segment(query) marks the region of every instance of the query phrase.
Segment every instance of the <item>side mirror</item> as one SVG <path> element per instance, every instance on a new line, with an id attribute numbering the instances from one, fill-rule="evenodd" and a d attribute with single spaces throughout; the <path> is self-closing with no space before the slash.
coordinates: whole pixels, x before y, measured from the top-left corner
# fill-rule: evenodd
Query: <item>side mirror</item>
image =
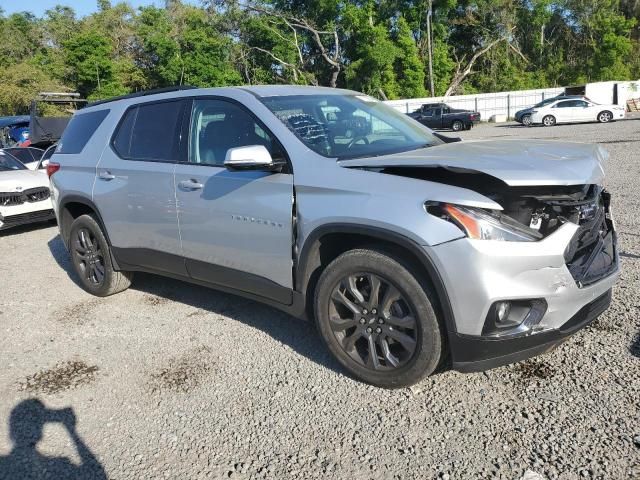
<path id="1" fill-rule="evenodd" d="M 283 162 L 274 161 L 269 152 L 263 145 L 253 145 L 228 149 L 226 155 L 224 165 L 228 170 L 274 170 L 282 166 Z"/>

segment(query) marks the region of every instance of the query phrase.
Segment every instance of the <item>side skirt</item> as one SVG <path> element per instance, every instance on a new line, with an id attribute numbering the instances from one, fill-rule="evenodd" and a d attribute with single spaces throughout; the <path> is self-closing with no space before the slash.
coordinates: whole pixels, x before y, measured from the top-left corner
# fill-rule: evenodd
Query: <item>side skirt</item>
<path id="1" fill-rule="evenodd" d="M 179 256 L 157 252 L 146 249 L 127 249 L 112 247 L 112 253 L 115 258 L 120 269 L 126 271 L 138 271 L 171 278 L 232 294 L 271 306 L 287 313 L 297 318 L 307 320 L 304 295 L 298 292 L 279 285 L 267 279 L 241 271 L 207 263 L 183 258 Z"/>

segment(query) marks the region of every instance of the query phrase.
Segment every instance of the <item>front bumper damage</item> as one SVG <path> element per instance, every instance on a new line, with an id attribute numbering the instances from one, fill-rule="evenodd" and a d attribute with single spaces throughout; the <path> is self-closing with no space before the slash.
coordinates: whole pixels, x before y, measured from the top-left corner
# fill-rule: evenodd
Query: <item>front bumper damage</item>
<path id="1" fill-rule="evenodd" d="M 455 324 L 455 332 L 450 332 L 449 339 L 454 369 L 462 371 L 480 371 L 518 361 L 547 351 L 593 320 L 609 306 L 611 299 L 611 290 L 619 275 L 619 262 L 614 224 L 609 211 L 609 198 L 605 191 L 602 209 L 580 224 L 568 222 L 542 240 L 535 242 L 513 242 L 461 239 L 431 247 L 430 251 L 433 255 L 448 295 Z M 485 327 L 497 304 L 502 301 L 517 302 L 537 302 L 545 305 L 544 313 L 531 327 L 514 331 L 502 336 L 487 335 Z"/>

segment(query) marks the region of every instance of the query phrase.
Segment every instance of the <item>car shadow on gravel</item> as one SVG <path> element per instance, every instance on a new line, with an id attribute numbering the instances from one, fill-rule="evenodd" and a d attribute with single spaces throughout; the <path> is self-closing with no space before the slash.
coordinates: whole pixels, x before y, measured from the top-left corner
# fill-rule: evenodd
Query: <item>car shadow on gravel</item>
<path id="1" fill-rule="evenodd" d="M 9 434 L 12 444 L 12 449 L 8 455 L 0 455 L 0 478 L 5 479 L 55 478 L 66 479 L 107 479 L 104 468 L 81 438 L 76 429 L 77 421 L 76 416 L 72 408 L 67 408 L 56 410 L 47 408 L 39 399 L 31 398 L 22 401 L 12 409 L 9 419 Z M 46 424 L 58 424 L 65 428 L 68 436 L 71 440 L 80 459 L 80 464 L 76 463 L 65 457 L 55 457 L 42 454 L 36 447 L 44 435 L 44 429 Z"/>
<path id="2" fill-rule="evenodd" d="M 296 352 L 337 373 L 347 374 L 331 356 L 323 344 L 312 322 L 307 322 L 293 317 L 272 307 L 231 294 L 185 282 L 155 275 L 138 272 L 130 288 L 148 294 L 150 299 L 164 299 L 188 305 L 196 309 L 187 316 L 193 316 L 203 313 L 212 313 L 225 316 L 262 331 L 278 341 L 289 346 Z M 48 241 L 48 246 L 54 259 L 76 285 L 81 286 L 72 266 L 68 253 L 59 235 Z M 154 304 L 160 305 L 165 302 L 155 300 Z"/>

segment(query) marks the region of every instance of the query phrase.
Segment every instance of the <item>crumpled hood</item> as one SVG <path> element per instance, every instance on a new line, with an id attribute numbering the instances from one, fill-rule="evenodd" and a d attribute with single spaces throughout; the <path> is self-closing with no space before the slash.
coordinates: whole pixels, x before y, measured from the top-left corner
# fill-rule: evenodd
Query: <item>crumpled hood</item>
<path id="1" fill-rule="evenodd" d="M 49 187 L 49 181 L 45 171 L 43 170 L 38 171 L 26 170 L 13 170 L 9 171 L 0 171 L 0 192 L 21 192 L 32 188 L 41 187 Z"/>
<path id="2" fill-rule="evenodd" d="M 511 186 L 601 184 L 604 178 L 603 162 L 608 158 L 608 154 L 600 145 L 539 140 L 482 140 L 450 143 L 402 153 L 383 156 L 339 161 L 340 166 L 349 168 L 418 167 L 439 167 L 481 172 L 499 179 Z"/>

